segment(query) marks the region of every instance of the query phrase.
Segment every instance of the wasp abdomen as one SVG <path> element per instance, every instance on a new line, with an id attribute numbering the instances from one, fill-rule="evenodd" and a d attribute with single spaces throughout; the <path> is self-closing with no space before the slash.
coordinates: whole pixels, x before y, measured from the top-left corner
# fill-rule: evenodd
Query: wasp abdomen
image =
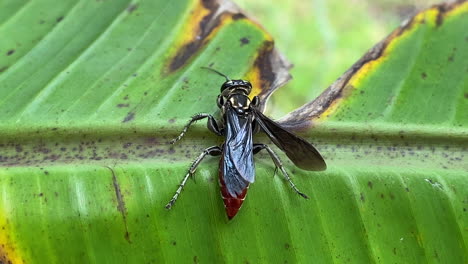
<path id="1" fill-rule="evenodd" d="M 245 199 L 249 185 L 236 197 L 233 197 L 228 191 L 224 180 L 223 167 L 223 158 L 221 158 L 219 169 L 219 181 L 221 192 L 221 196 L 222 196 L 226 212 L 229 220 L 231 220 L 237 213 L 240 209 Z"/>

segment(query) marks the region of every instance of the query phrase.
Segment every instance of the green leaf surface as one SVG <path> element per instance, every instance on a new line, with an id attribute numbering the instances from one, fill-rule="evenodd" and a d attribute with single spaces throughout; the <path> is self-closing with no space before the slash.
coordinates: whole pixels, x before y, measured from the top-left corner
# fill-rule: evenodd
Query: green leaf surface
<path id="1" fill-rule="evenodd" d="M 227 221 L 219 191 L 216 158 L 209 158 L 198 168 L 194 181 L 189 182 L 172 210 L 164 209 L 192 160 L 205 148 L 222 142 L 222 138 L 213 135 L 201 124 L 196 125 L 183 140 L 173 147 L 168 144 L 194 112 L 216 112 L 216 97 L 223 79 L 199 68 L 210 65 L 234 78 L 248 78 L 255 87 L 253 93 L 266 100 L 273 90 L 287 80 L 287 65 L 274 49 L 271 37 L 227 1 L 45 1 L 4 1 L 0 9 L 0 35 L 5 36 L 0 42 L 0 263 L 272 263 L 467 263 L 468 257 L 467 102 L 468 86 L 467 3 L 442 4 L 419 14 L 372 49 L 337 81 L 316 99 L 280 120 L 285 127 L 305 129 L 302 135 L 314 142 L 327 161 L 328 171 L 308 172 L 295 168 L 285 155 L 280 155 L 298 187 L 312 198 L 306 201 L 294 193 L 280 175 L 273 176 L 274 165 L 265 153 L 256 156 L 256 179 L 239 214 L 231 221 Z M 269 142 L 260 134 L 255 141 Z"/>
<path id="2" fill-rule="evenodd" d="M 289 112 L 317 97 L 323 90 L 356 61 L 372 46 L 383 38 L 403 21 L 410 18 L 417 12 L 427 8 L 434 4 L 442 2 L 441 0 L 365 0 L 353 1 L 331 0 L 315 0 L 311 1 L 303 0 L 296 1 L 284 0 L 276 0 L 273 6 L 269 0 L 234 0 L 248 12 L 254 15 L 271 34 L 275 40 L 275 45 L 295 66 L 289 71 L 293 76 L 293 81 L 288 83 L 286 87 L 275 92 L 269 101 L 273 108 L 268 108 L 268 113 L 274 117 L 280 118 Z M 288 96 L 288 100 L 283 99 Z"/>

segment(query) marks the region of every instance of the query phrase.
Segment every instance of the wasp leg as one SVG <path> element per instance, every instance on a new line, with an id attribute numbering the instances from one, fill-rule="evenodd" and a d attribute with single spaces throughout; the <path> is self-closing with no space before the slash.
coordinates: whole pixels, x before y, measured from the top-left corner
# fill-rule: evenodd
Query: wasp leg
<path id="1" fill-rule="evenodd" d="M 185 185 L 187 182 L 188 178 L 192 176 L 195 172 L 198 166 L 205 157 L 207 155 L 213 156 L 217 156 L 221 154 L 222 153 L 222 149 L 218 146 L 213 146 L 204 150 L 191 165 L 187 173 L 183 179 L 182 180 L 179 186 L 171 200 L 166 204 L 165 208 L 167 209 L 171 209 L 171 208 L 178 198 Z"/>
<path id="2" fill-rule="evenodd" d="M 299 190 L 293 182 L 289 175 L 285 169 L 278 155 L 268 146 L 264 144 L 254 144 L 253 147 L 253 153 L 255 154 L 262 150 L 262 149 L 266 149 L 274 163 L 275 163 L 276 169 L 279 168 L 282 172 L 286 180 L 287 180 L 294 191 L 301 196 L 307 199 L 309 198 L 308 196 L 300 191 Z"/>
<path id="3" fill-rule="evenodd" d="M 217 123 L 215 119 L 212 115 L 205 113 L 201 113 L 193 116 L 192 117 L 189 122 L 185 125 L 182 131 L 179 136 L 169 142 L 173 144 L 180 140 L 186 133 L 189 127 L 195 122 L 205 118 L 209 118 L 208 119 L 207 125 L 210 130 L 216 134 L 221 136 L 222 132 L 219 128 Z"/>

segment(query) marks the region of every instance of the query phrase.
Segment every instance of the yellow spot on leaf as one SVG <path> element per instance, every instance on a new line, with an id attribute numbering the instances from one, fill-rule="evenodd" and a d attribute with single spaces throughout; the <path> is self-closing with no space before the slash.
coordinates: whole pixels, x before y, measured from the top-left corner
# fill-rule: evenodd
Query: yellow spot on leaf
<path id="1" fill-rule="evenodd" d="M 261 87 L 264 85 L 262 81 L 261 74 L 263 69 L 261 69 L 258 65 L 254 65 L 254 67 L 251 67 L 249 71 L 245 75 L 245 79 L 249 81 L 252 85 L 252 90 L 249 96 L 251 99 L 255 96 L 259 95 L 263 90 L 271 88 L 269 87 Z M 266 47 L 264 46 L 255 52 L 254 60 L 259 59 L 259 56 L 263 56 L 267 53 L 271 52 L 274 48 L 274 45 L 267 45 Z M 267 31 L 262 30 L 263 34 L 264 43 L 273 43 L 273 39 L 271 35 L 265 32 Z M 251 23 L 255 27 L 261 27 L 257 24 L 247 19 L 246 22 Z M 266 53 L 265 51 L 266 48 Z"/>
<path id="2" fill-rule="evenodd" d="M 0 246 L 1 244 L 0 251 L 0 263 L 10 263 L 6 261 L 11 261 L 11 263 L 18 264 L 24 264 L 23 259 L 21 258 L 17 248 L 14 245 L 14 243 L 11 238 L 11 230 L 8 229 L 8 224 L 4 215 L 4 212 L 0 211 Z"/>
<path id="3" fill-rule="evenodd" d="M 245 78 L 246 80 L 250 80 L 249 81 L 252 85 L 252 90 L 249 96 L 251 100 L 254 96 L 256 96 L 260 94 L 262 90 L 261 86 L 260 71 L 257 67 L 253 67 L 246 73 Z"/>
<path id="4" fill-rule="evenodd" d="M 462 15 L 462 14 L 466 16 L 467 15 L 462 13 L 468 13 L 468 2 L 463 2 L 465 3 L 461 3 L 458 7 L 454 8 L 448 12 L 446 13 L 446 17 L 456 16 L 458 15 Z"/>
<path id="5" fill-rule="evenodd" d="M 412 35 L 421 24 L 426 24 L 432 27 L 437 27 L 437 21 L 440 11 L 435 7 L 433 7 L 416 15 L 407 27 L 401 31 L 401 27 L 392 32 L 390 36 L 387 39 L 387 44 L 382 53 L 376 60 L 372 60 L 364 64 L 350 79 L 343 89 L 348 91 L 343 91 L 340 97 L 338 97 L 329 105 L 325 111 L 314 119 L 314 121 L 318 121 L 317 119 L 323 120 L 334 114 L 343 101 L 352 93 L 351 89 L 359 90 L 364 80 L 368 78 L 368 76 L 374 73 L 388 58 L 391 53 L 398 48 L 402 40 Z M 444 14 L 444 19 L 448 16 L 464 13 L 468 11 L 468 2 L 467 2 L 451 10 L 448 13 Z"/>
<path id="6" fill-rule="evenodd" d="M 213 13 L 212 15 L 214 16 L 207 20 L 207 17 L 212 12 L 216 12 L 216 10 L 211 10 L 205 7 L 204 5 L 197 1 L 195 1 L 196 4 L 192 7 L 187 18 L 184 21 L 182 30 L 179 31 L 177 39 L 172 47 L 167 54 L 172 54 L 168 57 L 174 57 L 180 52 L 182 48 L 191 43 L 197 42 L 203 45 L 211 39 L 221 28 L 229 23 L 232 23 L 233 21 L 232 15 L 228 13 L 221 14 L 219 19 L 219 23 L 214 26 L 208 33 L 208 35 L 205 35 L 211 26 L 209 23 L 213 23 L 216 20 Z M 203 19 L 207 21 L 204 21 L 205 24 L 202 24 Z"/>

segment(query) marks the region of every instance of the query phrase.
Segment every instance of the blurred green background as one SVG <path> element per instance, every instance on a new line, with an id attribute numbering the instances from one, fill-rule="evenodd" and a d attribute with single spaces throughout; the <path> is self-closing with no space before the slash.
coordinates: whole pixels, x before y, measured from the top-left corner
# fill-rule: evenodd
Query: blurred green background
<path id="1" fill-rule="evenodd" d="M 248 14 L 259 22 L 273 37 L 278 48 L 294 66 L 290 71 L 294 79 L 274 93 L 269 102 L 267 109 L 268 115 L 278 118 L 306 103 L 314 99 L 356 61 L 370 48 L 385 37 L 405 20 L 412 17 L 417 12 L 444 1 L 427 0 L 281 0 L 234 0 Z"/>

